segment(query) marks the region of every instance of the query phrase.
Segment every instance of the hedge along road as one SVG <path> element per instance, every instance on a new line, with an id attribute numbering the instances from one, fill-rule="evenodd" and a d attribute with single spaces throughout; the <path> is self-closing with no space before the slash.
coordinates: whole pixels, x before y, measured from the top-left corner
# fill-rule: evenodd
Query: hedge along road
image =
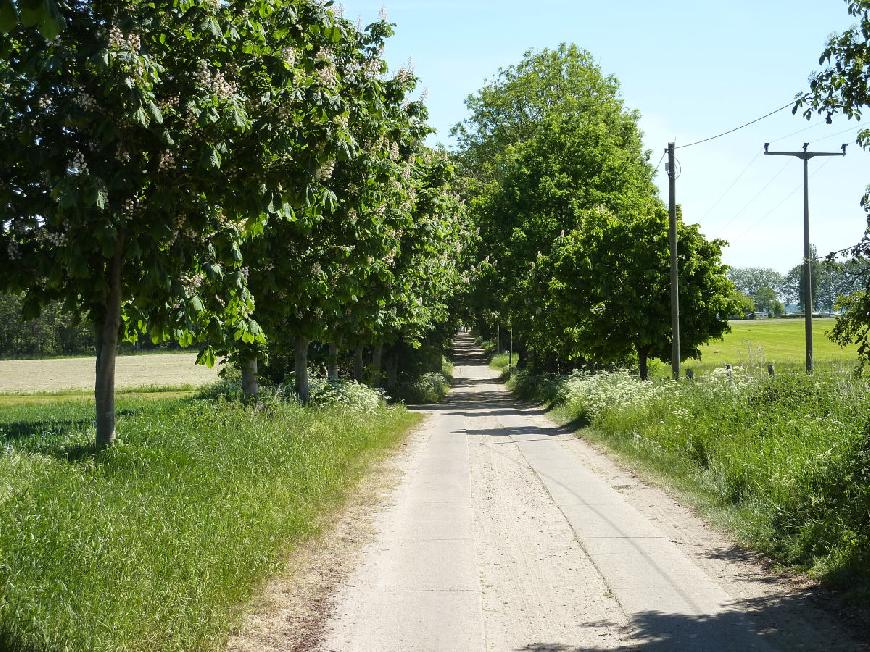
<path id="1" fill-rule="evenodd" d="M 457 339 L 456 386 L 446 404 L 430 408 L 427 422 L 410 443 L 403 478 L 372 518 L 373 534 L 360 553 L 360 562 L 331 596 L 318 637 L 321 650 L 533 650 L 692 649 L 696 650 L 865 649 L 815 606 L 814 590 L 770 574 L 660 490 L 645 484 L 578 438 L 551 423 L 541 411 L 516 404 L 467 336 Z"/>

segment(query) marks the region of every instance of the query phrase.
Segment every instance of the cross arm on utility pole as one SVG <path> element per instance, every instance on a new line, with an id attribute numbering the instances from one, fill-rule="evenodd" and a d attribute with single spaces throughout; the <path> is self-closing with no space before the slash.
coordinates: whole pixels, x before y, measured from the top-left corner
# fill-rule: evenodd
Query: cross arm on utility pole
<path id="1" fill-rule="evenodd" d="M 841 152 L 811 152 L 807 151 L 809 143 L 805 143 L 802 151 L 793 152 L 785 151 L 769 151 L 769 147 L 770 143 L 764 143 L 764 154 L 771 156 L 791 156 L 806 160 L 819 156 L 845 156 L 846 152 L 847 144 L 841 145 Z"/>

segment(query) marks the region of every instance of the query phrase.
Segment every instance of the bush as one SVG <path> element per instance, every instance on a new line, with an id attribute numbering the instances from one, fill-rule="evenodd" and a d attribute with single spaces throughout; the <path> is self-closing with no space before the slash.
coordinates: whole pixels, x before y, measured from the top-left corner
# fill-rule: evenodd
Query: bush
<path id="1" fill-rule="evenodd" d="M 427 372 L 416 378 L 399 383 L 394 390 L 395 398 L 410 404 L 428 404 L 441 402 L 450 390 L 450 378 L 445 372 Z"/>

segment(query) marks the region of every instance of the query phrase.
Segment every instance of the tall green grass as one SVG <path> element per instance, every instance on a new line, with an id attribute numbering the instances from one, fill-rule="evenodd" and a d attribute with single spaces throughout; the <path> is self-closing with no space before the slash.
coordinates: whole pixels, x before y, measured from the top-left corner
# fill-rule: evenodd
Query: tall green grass
<path id="1" fill-rule="evenodd" d="M 627 372 L 564 377 L 517 375 L 511 381 L 520 395 L 549 403 L 562 420 L 584 428 L 581 436 L 600 442 L 692 494 L 699 503 L 736 530 L 742 540 L 782 562 L 847 589 L 867 600 L 870 595 L 870 382 L 833 369 L 810 377 L 802 373 L 768 376 L 737 371 L 729 377 L 722 369 L 693 382 L 660 380 L 643 383 Z"/>
<path id="2" fill-rule="evenodd" d="M 0 650 L 218 650 L 257 585 L 280 568 L 294 544 L 317 529 L 321 516 L 350 492 L 369 461 L 397 443 L 418 418 L 400 407 L 379 407 L 363 414 L 345 406 L 315 409 L 278 401 L 256 408 L 218 399 L 122 399 L 119 404 L 121 441 L 114 449 L 93 452 L 92 405 L 82 401 L 0 406 Z"/>

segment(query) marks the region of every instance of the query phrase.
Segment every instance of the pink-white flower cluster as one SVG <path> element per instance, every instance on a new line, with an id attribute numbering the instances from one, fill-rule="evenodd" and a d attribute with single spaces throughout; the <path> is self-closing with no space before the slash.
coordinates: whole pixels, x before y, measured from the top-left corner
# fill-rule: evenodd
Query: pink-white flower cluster
<path id="1" fill-rule="evenodd" d="M 128 35 L 124 35 L 122 31 L 118 27 L 113 25 L 110 29 L 109 34 L 109 45 L 110 49 L 118 51 L 128 51 L 138 53 L 141 47 L 141 40 L 138 34 L 132 33 Z"/>
<path id="2" fill-rule="evenodd" d="M 160 160 L 158 166 L 160 170 L 164 170 L 172 168 L 175 166 L 175 162 L 173 154 L 168 150 L 162 152 Z"/>
<path id="3" fill-rule="evenodd" d="M 201 61 L 195 75 L 197 84 L 219 98 L 225 100 L 231 99 L 239 94 L 239 86 L 234 82 L 226 79 L 223 73 L 220 70 L 212 71 L 205 61 Z"/>

